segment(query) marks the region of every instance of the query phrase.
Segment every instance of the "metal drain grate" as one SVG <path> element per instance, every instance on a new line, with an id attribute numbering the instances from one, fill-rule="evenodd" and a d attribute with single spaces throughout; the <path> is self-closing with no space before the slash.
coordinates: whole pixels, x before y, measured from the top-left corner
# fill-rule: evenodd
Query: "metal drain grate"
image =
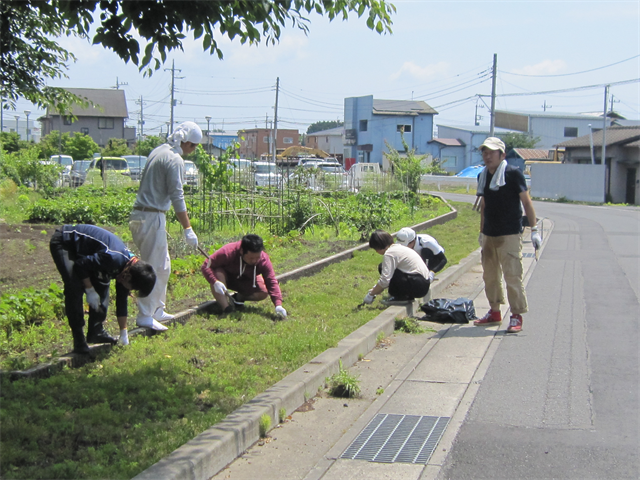
<path id="1" fill-rule="evenodd" d="M 378 414 L 363 430 L 342 455 L 342 459 L 356 459 L 382 463 L 403 463 L 426 464 L 437 445 L 449 421 L 448 417 L 400 415 L 393 414 Z"/>
<path id="2" fill-rule="evenodd" d="M 535 257 L 535 253 L 534 253 L 527 252 L 522 254 L 523 258 L 533 258 Z"/>

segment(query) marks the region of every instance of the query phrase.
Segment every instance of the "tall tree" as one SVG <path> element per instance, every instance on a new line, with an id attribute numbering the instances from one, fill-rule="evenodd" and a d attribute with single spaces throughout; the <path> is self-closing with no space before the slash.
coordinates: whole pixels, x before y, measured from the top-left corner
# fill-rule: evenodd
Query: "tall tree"
<path id="1" fill-rule="evenodd" d="M 70 139 L 70 135 L 67 131 L 61 135 L 59 130 L 53 130 L 52 132 L 42 138 L 38 145 L 40 148 L 42 156 L 48 159 L 51 155 L 60 154 L 66 154 L 66 146 Z"/>
<path id="2" fill-rule="evenodd" d="M 126 62 L 132 62 L 149 75 L 165 61 L 168 53 L 177 49 L 182 50 L 182 43 L 189 33 L 196 39 L 202 39 L 203 50 L 222 58 L 223 54 L 213 33 L 225 35 L 230 39 L 239 39 L 241 43 L 257 44 L 263 41 L 269 45 L 279 42 L 283 26 L 290 24 L 308 34 L 310 21 L 304 15 L 314 12 L 332 20 L 338 17 L 345 19 L 352 13 L 360 17 L 367 13 L 366 25 L 379 33 L 391 32 L 391 15 L 396 8 L 385 0 L 264 0 L 174 1 L 156 2 L 146 1 L 92 0 L 75 1 L 61 0 L 0 1 L 0 55 L 1 95 L 8 100 L 7 108 L 15 106 L 16 99 L 21 95 L 41 107 L 52 105 L 58 110 L 67 113 L 73 102 L 82 100 L 62 90 L 44 86 L 46 81 L 64 76 L 67 61 L 75 60 L 74 56 L 49 37 L 72 35 L 88 38 L 94 21 L 99 22 L 91 42 L 111 49 Z M 142 49 L 138 39 L 144 44 Z"/>

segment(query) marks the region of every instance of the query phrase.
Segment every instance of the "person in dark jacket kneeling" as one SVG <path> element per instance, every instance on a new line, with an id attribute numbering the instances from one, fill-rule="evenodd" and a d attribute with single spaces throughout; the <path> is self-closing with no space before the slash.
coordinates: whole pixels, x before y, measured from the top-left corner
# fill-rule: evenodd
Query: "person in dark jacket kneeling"
<path id="1" fill-rule="evenodd" d="M 73 353 L 89 354 L 88 344 L 105 343 L 115 344 L 118 340 L 105 331 L 103 323 L 106 318 L 109 301 L 109 287 L 111 279 L 116 279 L 116 315 L 120 330 L 120 343 L 128 346 L 127 315 L 127 301 L 131 290 L 136 290 L 138 297 L 146 297 L 152 290 L 156 281 L 156 274 L 152 266 L 138 259 L 117 236 L 106 230 L 92 225 L 64 225 L 60 230 L 56 230 L 50 241 L 50 251 L 64 284 L 65 309 L 73 337 L 74 344 Z M 89 305 L 88 330 L 86 339 L 84 333 L 84 311 L 83 298 L 85 294 Z"/>

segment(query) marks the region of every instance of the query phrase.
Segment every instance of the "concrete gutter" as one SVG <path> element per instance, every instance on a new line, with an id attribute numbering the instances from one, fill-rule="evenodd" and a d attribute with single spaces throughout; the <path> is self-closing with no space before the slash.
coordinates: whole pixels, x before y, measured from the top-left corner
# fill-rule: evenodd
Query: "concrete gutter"
<path id="1" fill-rule="evenodd" d="M 26 370 L 10 371 L 0 371 L 2 377 L 8 376 L 12 381 L 27 378 L 46 378 L 60 371 L 65 367 L 78 368 L 96 359 L 99 355 L 109 353 L 113 347 L 109 344 L 90 345 L 90 355 L 81 355 L 70 352 L 50 362 L 41 364 Z M 281 284 L 291 280 L 314 275 L 329 265 L 353 258 L 354 252 L 369 249 L 368 242 L 286 273 L 276 276 L 276 278 Z M 417 231 L 421 231 L 433 226 L 443 224 L 457 217 L 457 211 L 442 197 L 433 194 L 449 207 L 451 211 L 443 215 L 415 225 L 410 227 Z M 208 311 L 215 302 L 207 301 L 197 306 L 183 311 L 176 314 L 174 319 L 162 323 L 169 325 L 177 323 L 184 324 L 191 316 Z M 130 338 L 140 335 L 151 336 L 158 334 L 155 330 L 144 328 L 134 328 L 129 331 Z M 446 272 L 457 267 L 453 266 L 448 268 Z"/>
<path id="2" fill-rule="evenodd" d="M 135 477 L 134 480 L 205 480 L 210 478 L 238 457 L 259 439 L 259 422 L 262 415 L 270 415 L 273 426 L 278 423 L 280 409 L 285 408 L 287 416 L 312 397 L 325 384 L 325 379 L 338 371 L 340 362 L 346 368 L 357 362 L 360 355 L 367 355 L 376 345 L 379 333 L 384 332 L 385 336 L 393 333 L 396 319 L 410 315 L 416 307 L 416 302 L 409 306 L 392 306 L 339 342 L 337 347 L 328 349 L 226 417 L 223 421 L 208 429 Z M 479 248 L 458 264 L 447 269 L 432 286 L 430 297 L 436 298 L 448 286 L 480 262 L 480 252 Z"/>

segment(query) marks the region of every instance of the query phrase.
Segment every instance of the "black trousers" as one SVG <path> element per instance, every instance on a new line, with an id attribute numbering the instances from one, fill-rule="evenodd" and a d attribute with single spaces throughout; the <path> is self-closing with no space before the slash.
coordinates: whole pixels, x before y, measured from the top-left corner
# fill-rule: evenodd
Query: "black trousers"
<path id="1" fill-rule="evenodd" d="M 398 300 L 406 300 L 423 297 L 428 293 L 430 286 L 430 281 L 426 278 L 419 274 L 409 274 L 396 269 L 392 277 L 388 289 L 390 297 L 391 296 Z M 382 264 L 379 264 L 378 269 L 381 273 Z"/>
<path id="2" fill-rule="evenodd" d="M 434 255 L 428 248 L 424 248 L 421 253 L 429 270 L 435 273 L 439 272 L 443 269 L 447 262 L 444 252 Z"/>
<path id="3" fill-rule="evenodd" d="M 62 242 L 62 232 L 56 231 L 53 235 L 50 242 L 50 249 L 53 260 L 62 278 L 64 284 L 65 312 L 70 326 L 72 330 L 82 329 L 85 325 L 84 316 L 83 299 L 85 292 L 83 282 L 78 276 L 73 273 L 74 260 L 70 258 L 69 251 L 65 249 Z M 101 310 L 97 311 L 90 307 L 89 310 L 89 328 L 91 329 L 97 325 L 102 323 L 106 318 L 109 301 L 109 283 L 104 283 L 97 278 L 90 277 L 93 286 L 100 298 Z"/>

